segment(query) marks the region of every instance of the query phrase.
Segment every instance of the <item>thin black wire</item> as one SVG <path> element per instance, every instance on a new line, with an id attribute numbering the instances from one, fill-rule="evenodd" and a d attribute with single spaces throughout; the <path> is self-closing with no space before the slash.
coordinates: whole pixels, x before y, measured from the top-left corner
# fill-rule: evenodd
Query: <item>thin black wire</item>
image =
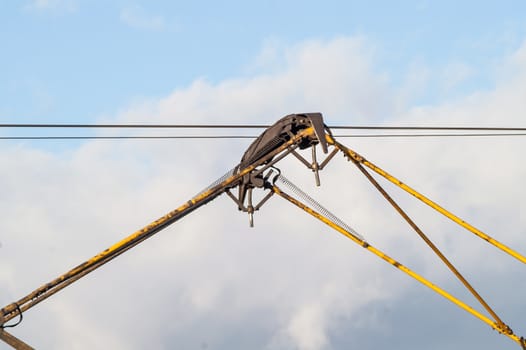
<path id="1" fill-rule="evenodd" d="M 12 124 L 6 123 L 8 124 L 0 124 L 0 128 L 166 128 L 189 129 L 240 129 L 255 128 L 259 129 L 263 128 L 267 128 L 271 125 L 250 125 L 228 124 Z"/>
<path id="2" fill-rule="evenodd" d="M 405 130 L 438 131 L 526 131 L 526 128 L 520 127 L 469 127 L 447 126 L 331 126 L 330 129 L 344 129 L 367 130 Z"/>
<path id="3" fill-rule="evenodd" d="M 203 135 L 185 136 L 178 135 L 176 136 L 6 136 L 0 137 L 0 140 L 131 140 L 164 139 L 254 139 L 258 137 L 253 135 L 211 135 L 207 136 Z M 348 134 L 338 135 L 333 135 L 338 138 L 414 138 L 437 137 L 493 137 L 516 136 L 526 136 L 526 133 L 463 133 L 461 134 L 364 134 L 352 135 Z"/>
<path id="4" fill-rule="evenodd" d="M 402 138 L 415 137 L 488 137 L 511 136 L 526 136 L 526 133 L 461 133 L 463 134 L 457 133 L 443 134 L 373 134 L 351 135 L 335 135 L 335 137 L 346 138 L 394 138 L 398 137 Z"/>
<path id="5" fill-rule="evenodd" d="M 43 124 L 2 123 L 0 128 L 154 128 L 185 129 L 260 129 L 267 128 L 271 125 L 228 124 L 57 124 Z M 440 131 L 526 131 L 526 127 L 473 127 L 451 126 L 361 126 L 339 125 L 329 126 L 330 129 L 363 130 L 417 130 Z"/>
<path id="6" fill-rule="evenodd" d="M 196 136 L 12 136 L 0 137 L 0 140 L 114 140 L 137 139 L 253 139 L 258 136 L 240 136 L 236 135 L 216 136 L 206 136 L 198 135 Z"/>
<path id="7" fill-rule="evenodd" d="M 18 321 L 16 323 L 12 324 L 4 325 L 6 324 L 0 325 L 0 329 L 11 328 L 15 327 L 20 324 L 23 320 L 23 314 L 21 310 L 19 305 L 16 303 L 15 302 L 16 309 L 18 313 L 19 317 Z"/>

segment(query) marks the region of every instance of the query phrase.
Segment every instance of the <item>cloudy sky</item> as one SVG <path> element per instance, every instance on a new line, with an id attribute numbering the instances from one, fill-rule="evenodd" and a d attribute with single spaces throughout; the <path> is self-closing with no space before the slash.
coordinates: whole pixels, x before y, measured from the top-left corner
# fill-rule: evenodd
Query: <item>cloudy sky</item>
<path id="1" fill-rule="evenodd" d="M 521 1 L 441 1 L 359 2 L 261 1 L 256 4 L 239 1 L 208 2 L 142 1 L 26 0 L 0 3 L 0 123 L 218 123 L 269 124 L 290 112 L 322 112 L 328 125 L 461 126 L 526 127 L 526 4 Z M 29 311 L 13 333 L 38 349 L 299 349 L 519 349 L 517 344 L 279 198 L 273 198 L 255 216 L 255 228 L 248 228 L 248 220 L 227 197 L 221 197 Z M 250 140 L 40 141 L 0 140 L 0 308 L 14 301 L 181 204 L 237 164 Z M 526 253 L 524 136 L 483 138 L 346 138 L 341 141 L 505 244 Z M 294 159 L 284 161 L 281 171 L 363 235 L 368 241 L 478 309 L 478 305 L 352 166 L 338 155 L 321 174 L 322 186 L 315 188 L 312 173 Z M 384 184 L 518 335 L 526 335 L 524 295 L 526 288 L 524 265 L 442 218 L 397 189 Z M 49 130 L 46 135 L 79 135 L 82 131 Z M 84 131 L 90 135 L 123 135 L 124 131 Z M 22 135 L 24 131 L 0 129 L 0 136 Z M 26 130 L 24 135 L 43 135 L 43 130 Z"/>

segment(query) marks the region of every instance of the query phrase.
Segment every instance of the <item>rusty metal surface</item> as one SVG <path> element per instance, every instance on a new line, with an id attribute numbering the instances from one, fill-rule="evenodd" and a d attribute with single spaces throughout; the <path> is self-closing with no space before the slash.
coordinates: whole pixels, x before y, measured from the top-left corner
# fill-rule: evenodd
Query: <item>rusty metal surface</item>
<path id="1" fill-rule="evenodd" d="M 258 161 L 263 157 L 266 157 L 269 153 L 282 145 L 303 130 L 309 127 L 313 129 L 313 133 L 308 137 L 303 138 L 298 144 L 298 149 L 303 149 L 320 144 L 324 152 L 327 153 L 327 141 L 325 137 L 325 127 L 321 113 L 304 113 L 302 114 L 291 114 L 282 118 L 264 131 L 247 149 L 244 153 L 238 166 L 236 169 L 242 169 L 248 165 Z M 244 204 L 247 194 L 251 188 L 263 187 L 264 182 L 261 174 L 247 174 L 239 185 L 237 202 L 241 204 L 237 208 L 243 211 L 250 211 L 251 203 Z M 272 157 L 267 157 L 266 163 L 272 162 Z M 318 164 L 316 163 L 315 167 L 317 173 Z M 307 167 L 311 168 L 311 164 L 307 163 Z"/>
<path id="2" fill-rule="evenodd" d="M 0 339 L 15 349 L 20 350 L 34 350 L 34 348 L 30 346 L 21 340 L 9 333 L 3 329 L 0 328 Z"/>
<path id="3" fill-rule="evenodd" d="M 485 235 L 384 171 L 350 149 L 337 142 L 324 124 L 321 113 L 290 114 L 281 119 L 262 133 L 247 149 L 237 166 L 197 195 L 176 209 L 125 238 L 50 282 L 35 290 L 19 300 L 0 309 L 0 327 L 11 327 L 20 322 L 6 326 L 5 323 L 19 315 L 22 321 L 22 313 L 89 273 L 142 242 L 148 238 L 224 193 L 231 197 L 240 209 L 249 213 L 251 225 L 253 219 L 252 215 L 274 194 L 281 196 L 341 233 L 366 249 L 417 280 L 452 302 L 518 343 L 526 350 L 526 341 L 514 334 L 510 328 L 503 322 L 465 279 L 371 175 L 364 167 L 365 166 L 388 179 L 449 218 L 491 243 L 517 257 L 517 253 L 497 242 L 487 239 Z M 279 171 L 274 165 L 291 153 L 309 168 L 315 172 L 317 184 L 319 184 L 318 170 L 323 169 L 338 151 L 342 151 L 348 159 L 352 161 L 382 195 L 453 272 L 493 318 L 492 320 L 415 273 L 369 244 L 365 239 L 311 198 L 293 185 L 289 187 L 304 200 L 314 206 L 314 210 L 282 191 L 269 181 L 273 169 Z M 33 349 L 11 334 L 0 328 L 0 339 L 16 349 Z M 252 192 L 253 188 L 263 188 L 270 191 L 258 204 L 252 205 Z M 333 150 L 320 165 L 317 160 L 314 146 L 320 144 L 324 153 L 328 153 L 328 146 L 335 146 Z M 312 165 L 296 153 L 295 149 L 304 149 L 312 146 Z M 284 177 L 272 175 L 275 180 L 280 179 L 285 185 L 288 181 Z M 240 190 L 237 198 L 231 192 L 236 186 Z M 523 257 L 519 255 L 519 260 L 525 262 Z M 248 202 L 245 206 L 245 198 Z"/>
<path id="4" fill-rule="evenodd" d="M 89 273 L 145 240 L 193 211 L 209 202 L 229 189 L 237 186 L 243 177 L 253 171 L 259 166 L 266 164 L 271 165 L 284 157 L 283 153 L 288 154 L 287 149 L 304 142 L 310 142 L 314 136 L 314 130 L 311 126 L 302 129 L 278 147 L 271 150 L 265 155 L 243 168 L 238 168 L 234 174 L 215 186 L 202 192 L 179 207 L 120 241 L 48 283 L 43 285 L 19 300 L 8 305 L 0 310 L 0 317 L 2 325 L 32 307 Z M 4 330 L 2 340 L 11 345 L 17 340 Z"/>

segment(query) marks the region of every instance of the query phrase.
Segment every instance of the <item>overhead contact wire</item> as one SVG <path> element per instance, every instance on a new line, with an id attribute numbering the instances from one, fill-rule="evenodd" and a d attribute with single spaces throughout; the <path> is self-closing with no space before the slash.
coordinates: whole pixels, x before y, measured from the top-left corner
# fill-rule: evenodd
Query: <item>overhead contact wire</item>
<path id="1" fill-rule="evenodd" d="M 238 169 L 237 173 L 226 179 L 220 184 L 196 196 L 176 209 L 125 238 L 81 264 L 77 266 L 50 282 L 40 287 L 19 300 L 6 306 L 0 310 L 2 314 L 0 318 L 3 323 L 7 322 L 18 315 L 17 310 L 25 311 L 35 305 L 92 271 L 145 240 L 153 235 L 196 209 L 212 200 L 221 194 L 230 186 L 268 159 L 274 157 L 296 143 L 307 135 L 313 133 L 312 127 L 304 130 L 288 141 L 262 158 L 242 169 Z"/>
<path id="2" fill-rule="evenodd" d="M 117 129 L 121 128 L 142 129 L 267 129 L 270 125 L 263 124 L 143 124 L 78 124 L 56 123 L 0 123 L 0 128 L 106 128 Z M 331 129 L 364 130 L 394 130 L 449 131 L 526 131 L 526 127 L 480 127 L 458 126 L 367 126 L 339 125 L 327 126 Z"/>
<path id="3" fill-rule="evenodd" d="M 0 136 L 0 140 L 160 140 L 183 139 L 193 140 L 194 139 L 255 139 L 259 136 L 253 135 L 164 135 L 154 135 L 150 136 L 144 135 L 116 136 L 61 136 L 52 135 L 48 136 Z M 334 137 L 341 138 L 426 138 L 449 137 L 509 137 L 526 136 L 526 133 L 465 133 L 461 134 L 455 133 L 444 133 L 440 134 L 354 134 L 348 134 L 334 135 Z"/>

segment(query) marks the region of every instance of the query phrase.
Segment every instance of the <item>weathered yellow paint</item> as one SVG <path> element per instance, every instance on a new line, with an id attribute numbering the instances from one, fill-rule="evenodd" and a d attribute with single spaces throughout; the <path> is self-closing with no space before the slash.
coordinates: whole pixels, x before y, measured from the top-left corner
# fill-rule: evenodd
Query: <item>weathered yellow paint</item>
<path id="1" fill-rule="evenodd" d="M 353 159 L 352 160 L 353 162 L 363 174 L 393 207 L 411 227 L 424 241 L 430 248 L 450 270 L 455 276 L 470 292 L 493 318 L 501 328 L 505 327 L 503 322 L 497 314 L 482 297 L 438 248 L 405 212 L 387 192 L 362 165 L 362 164 Z"/>
<path id="2" fill-rule="evenodd" d="M 345 155 L 366 166 L 389 181 L 402 189 L 456 223 L 491 244 L 517 259 L 526 265 L 526 257 L 486 234 L 439 205 L 419 192 L 404 183 L 395 177 L 366 159 L 354 151 L 337 142 L 329 135 L 327 135 L 327 142 L 341 150 Z"/>
<path id="3" fill-rule="evenodd" d="M 307 137 L 314 137 L 314 130 L 311 126 L 300 131 L 288 141 L 256 162 L 245 168 L 238 171 L 238 173 L 228 178 L 216 186 L 199 194 L 176 209 L 125 238 L 50 282 L 42 286 L 16 302 L 8 305 L 0 310 L 3 317 L 3 322 L 6 322 L 18 315 L 20 310 L 23 312 L 47 298 L 83 276 L 99 267 L 136 245 L 140 243 L 154 234 L 201 206 L 207 203 L 224 192 L 228 187 L 233 185 L 244 176 L 269 159 L 297 144 L 303 139 Z"/>
<path id="4" fill-rule="evenodd" d="M 0 328 L 0 340 L 2 340 L 9 345 L 18 350 L 34 350 L 33 348 L 16 337 L 9 333 L 3 329 Z"/>
<path id="5" fill-rule="evenodd" d="M 483 321 L 494 329 L 515 341 L 522 346 L 524 341 L 512 332 L 512 331 L 507 325 L 500 325 L 484 315 L 426 279 L 386 254 L 350 232 L 344 229 L 324 216 L 284 192 L 275 185 L 272 190 L 278 195 L 329 226 L 351 240 L 413 278 L 469 313 Z"/>
<path id="6" fill-rule="evenodd" d="M 16 302 L 8 305 L 0 310 L 3 324 L 13 318 L 87 274 L 128 250 L 174 222 L 218 196 L 262 163 L 297 144 L 304 137 L 315 137 L 315 130 L 310 127 L 301 131 L 289 141 L 257 162 L 241 170 L 218 185 L 198 195 L 176 209 L 113 245 L 52 281 L 42 286 Z M 518 337 L 503 323 L 496 322 L 456 298 L 379 250 L 369 244 L 293 198 L 284 193 L 278 188 L 274 186 L 274 192 L 307 212 L 382 259 L 410 276 L 500 332 L 517 342 L 526 350 L 526 343 L 523 338 Z M 356 153 L 335 141 L 330 135 L 326 135 L 327 143 L 334 146 L 356 162 L 364 165 L 398 186 L 460 225 L 526 264 L 526 258 L 457 217 L 429 199 Z M 10 334 L 0 329 L 0 338 L 8 343 L 14 339 Z"/>

